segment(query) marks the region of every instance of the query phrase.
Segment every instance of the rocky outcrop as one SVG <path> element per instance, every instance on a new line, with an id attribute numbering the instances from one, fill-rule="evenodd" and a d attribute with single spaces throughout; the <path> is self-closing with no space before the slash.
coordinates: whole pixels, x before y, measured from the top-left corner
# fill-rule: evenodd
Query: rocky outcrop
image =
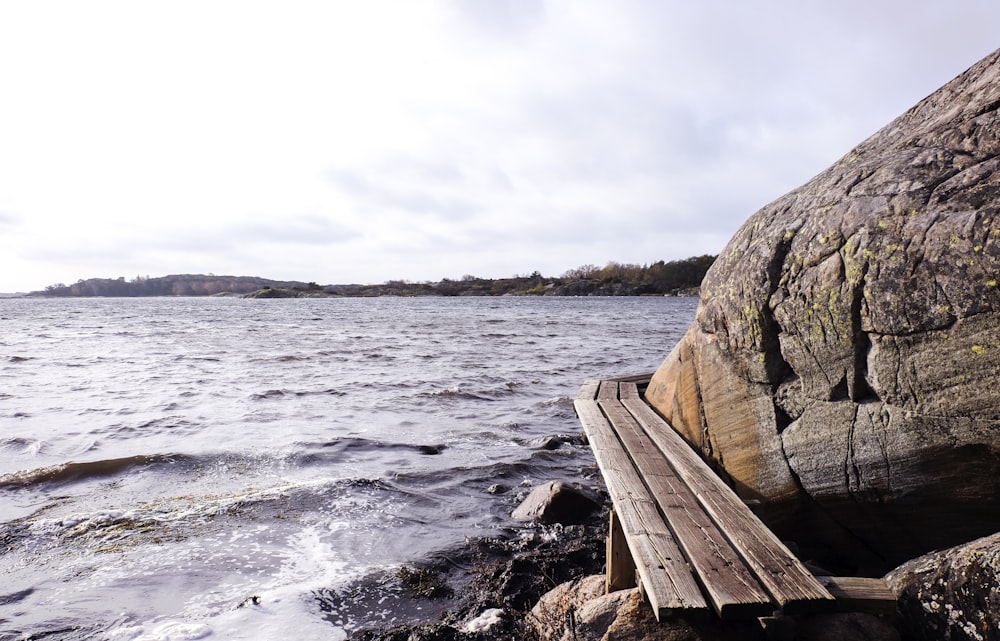
<path id="1" fill-rule="evenodd" d="M 704 455 L 727 475 L 741 496 L 759 501 L 778 530 L 803 542 L 823 540 L 840 550 L 853 543 L 853 558 L 886 568 L 915 555 L 1000 530 L 1000 394 L 996 394 L 1000 357 L 1000 56 L 999 50 L 908 111 L 811 181 L 755 213 L 729 243 L 703 281 L 697 320 L 655 374 L 646 396 Z"/>
<path id="2" fill-rule="evenodd" d="M 906 563 L 887 575 L 886 580 L 899 596 L 899 606 L 914 638 L 935 641 L 942 639 L 992 641 L 1000 640 L 1000 533 L 950 549 L 929 554 Z"/>

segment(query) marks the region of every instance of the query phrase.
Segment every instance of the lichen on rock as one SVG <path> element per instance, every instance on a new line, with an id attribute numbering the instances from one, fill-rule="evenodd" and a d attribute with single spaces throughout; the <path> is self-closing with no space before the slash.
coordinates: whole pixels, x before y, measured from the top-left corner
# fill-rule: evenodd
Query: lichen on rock
<path id="1" fill-rule="evenodd" d="M 981 641 L 995 641 L 1000 639 L 1000 533 L 960 546 L 926 555 L 908 562 L 890 572 L 885 578 L 899 596 L 899 606 L 914 638 L 927 640 L 948 639 L 965 639 Z"/>

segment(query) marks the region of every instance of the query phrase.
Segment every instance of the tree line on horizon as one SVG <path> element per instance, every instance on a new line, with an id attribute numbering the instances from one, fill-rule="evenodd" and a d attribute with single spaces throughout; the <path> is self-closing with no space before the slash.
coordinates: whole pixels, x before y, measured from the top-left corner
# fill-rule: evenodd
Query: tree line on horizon
<path id="1" fill-rule="evenodd" d="M 138 276 L 128 281 L 123 277 L 82 279 L 71 285 L 59 283 L 47 286 L 44 291 L 32 292 L 31 296 L 72 297 L 127 297 L 241 295 L 264 292 L 274 297 L 341 296 L 479 296 L 518 295 L 608 296 L 671 295 L 694 292 L 717 256 L 703 255 L 680 260 L 660 261 L 646 265 L 609 262 L 605 266 L 585 265 L 567 271 L 558 277 L 547 277 L 536 271 L 531 274 L 495 279 L 466 275 L 456 280 L 445 278 L 440 281 L 415 283 L 403 280 L 391 280 L 379 285 L 320 285 L 315 282 L 281 281 L 249 276 L 175 275 L 160 277 Z"/>

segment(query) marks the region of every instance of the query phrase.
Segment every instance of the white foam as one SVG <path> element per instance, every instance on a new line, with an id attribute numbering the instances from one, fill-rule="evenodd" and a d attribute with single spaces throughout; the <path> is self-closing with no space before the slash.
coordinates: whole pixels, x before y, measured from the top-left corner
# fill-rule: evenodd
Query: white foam
<path id="1" fill-rule="evenodd" d="M 347 637 L 345 630 L 323 618 L 311 594 L 315 590 L 341 584 L 349 578 L 346 562 L 342 561 L 324 535 L 330 531 L 331 523 L 318 523 L 307 526 L 289 537 L 284 549 L 285 560 L 276 573 L 257 582 L 253 579 L 216 585 L 211 591 L 192 596 L 182 610 L 166 621 L 160 619 L 121 627 L 109 634 L 111 641 L 184 641 L 206 639 L 245 641 L 260 641 L 289 638 L 292 630 L 296 641 L 341 641 Z M 237 606 L 238 600 L 252 594 L 258 598 L 247 598 Z"/>
<path id="2" fill-rule="evenodd" d="M 212 630 L 207 625 L 176 622 L 159 623 L 152 631 L 147 633 L 139 626 L 122 627 L 108 632 L 108 638 L 112 641 L 195 641 L 206 638 L 212 635 Z"/>
<path id="3" fill-rule="evenodd" d="M 499 608 L 492 608 L 484 611 L 477 617 L 465 623 L 461 631 L 468 634 L 473 634 L 486 631 L 498 624 L 502 622 L 503 614 L 503 610 Z"/>

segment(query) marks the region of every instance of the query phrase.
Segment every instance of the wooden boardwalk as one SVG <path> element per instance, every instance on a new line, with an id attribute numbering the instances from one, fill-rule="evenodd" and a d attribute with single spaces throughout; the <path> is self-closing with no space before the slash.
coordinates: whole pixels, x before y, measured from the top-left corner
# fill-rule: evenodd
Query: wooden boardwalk
<path id="1" fill-rule="evenodd" d="M 706 611 L 710 608 L 723 619 L 832 611 L 839 599 L 860 609 L 877 610 L 895 606 L 895 599 L 881 580 L 826 577 L 830 590 L 809 571 L 676 432 L 640 397 L 636 382 L 649 377 L 629 377 L 625 379 L 586 382 L 575 399 L 575 407 L 603 475 L 613 503 L 608 549 L 608 591 L 638 584 L 658 619 L 674 610 Z M 836 599 L 831 592 L 841 590 Z"/>

